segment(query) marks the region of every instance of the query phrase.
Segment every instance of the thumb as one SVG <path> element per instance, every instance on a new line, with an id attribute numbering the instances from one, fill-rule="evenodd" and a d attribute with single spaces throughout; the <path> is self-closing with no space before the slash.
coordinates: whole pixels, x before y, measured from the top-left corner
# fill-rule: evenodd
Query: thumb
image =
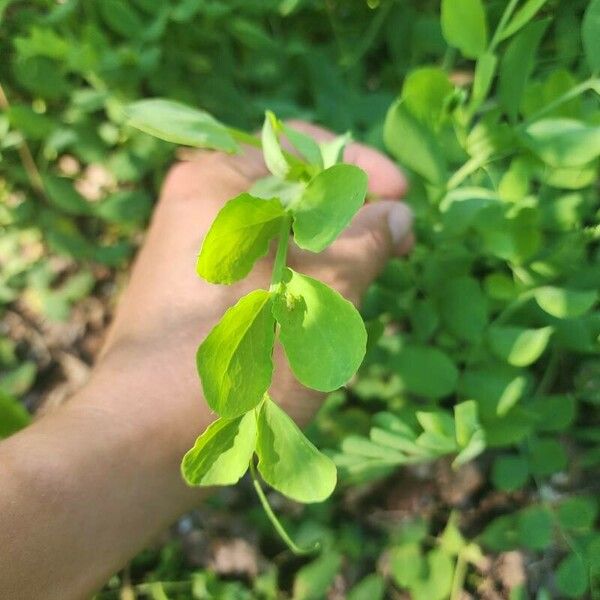
<path id="1" fill-rule="evenodd" d="M 412 231 L 413 214 L 406 204 L 393 200 L 380 200 L 363 206 L 343 233 L 327 250 L 318 255 L 302 252 L 294 258 L 293 262 L 297 262 L 299 267 L 332 286 L 354 303 L 358 304 L 366 289 L 381 272 L 390 258 L 402 256 L 409 252 L 414 242 Z"/>

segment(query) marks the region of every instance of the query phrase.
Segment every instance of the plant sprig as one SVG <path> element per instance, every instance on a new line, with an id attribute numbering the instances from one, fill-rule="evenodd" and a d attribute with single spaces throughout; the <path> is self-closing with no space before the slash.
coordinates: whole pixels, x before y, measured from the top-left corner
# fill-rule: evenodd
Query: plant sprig
<path id="1" fill-rule="evenodd" d="M 333 493 L 337 478 L 335 464 L 309 441 L 292 420 L 268 394 L 273 375 L 273 354 L 276 337 L 283 347 L 293 374 L 304 386 L 327 393 L 345 384 L 359 368 L 365 353 L 367 333 L 356 307 L 327 285 L 287 266 L 287 253 L 291 236 L 298 247 L 311 252 L 321 252 L 338 237 L 364 202 L 367 191 L 367 176 L 360 168 L 340 162 L 348 136 L 323 145 L 288 127 L 267 111 L 260 141 L 266 165 L 272 175 L 265 189 L 285 190 L 286 194 L 276 195 L 246 192 L 226 202 L 205 237 L 197 261 L 197 275 L 214 284 L 232 284 L 246 277 L 259 259 L 264 257 L 273 243 L 277 246 L 269 289 L 254 289 L 230 307 L 197 349 L 197 367 L 207 404 L 220 417 L 207 428 L 182 460 L 182 475 L 191 486 L 233 485 L 250 469 L 261 501 L 273 525 L 293 552 L 307 553 L 292 542 L 270 508 L 257 478 L 257 471 L 267 484 L 295 501 L 307 503 L 323 501 Z M 152 99 L 129 105 L 127 112 L 132 126 L 169 141 L 233 152 L 241 150 L 238 141 L 249 142 L 248 136 L 226 127 L 206 113 L 166 100 Z M 286 153 L 280 141 L 284 134 L 298 154 Z M 254 468 L 254 454 L 259 460 Z"/>

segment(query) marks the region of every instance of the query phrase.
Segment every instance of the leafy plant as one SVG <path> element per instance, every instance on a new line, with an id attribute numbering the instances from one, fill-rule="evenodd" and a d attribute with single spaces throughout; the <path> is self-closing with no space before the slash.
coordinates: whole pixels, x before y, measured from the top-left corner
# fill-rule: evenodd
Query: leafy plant
<path id="1" fill-rule="evenodd" d="M 356 372 L 364 356 L 367 336 L 363 321 L 354 306 L 326 284 L 285 267 L 291 233 L 297 246 L 312 252 L 321 252 L 337 238 L 366 199 L 367 175 L 356 166 L 339 163 L 346 139 L 319 145 L 311 138 L 289 128 L 267 111 L 260 142 L 236 130 L 224 126 L 205 113 L 168 101 L 156 99 L 140 101 L 126 108 L 130 125 L 166 140 L 194 146 L 238 152 L 238 140 L 262 146 L 265 161 L 278 188 L 294 192 L 266 199 L 246 192 L 230 200 L 223 206 L 205 237 L 197 260 L 197 275 L 214 284 L 231 284 L 246 277 L 258 259 L 263 258 L 274 240 L 277 246 L 269 290 L 252 290 L 229 309 L 198 348 L 197 366 L 207 403 L 220 418 L 208 427 L 182 461 L 182 473 L 188 484 L 202 486 L 235 484 L 250 468 L 261 500 L 274 520 L 256 476 L 253 457 L 256 452 L 258 472 L 269 485 L 298 502 L 319 502 L 330 496 L 337 482 L 334 462 L 318 451 L 268 393 L 273 374 L 273 353 L 276 334 L 285 352 L 292 372 L 303 385 L 326 393 L 340 387 Z M 285 134 L 300 156 L 287 154 L 280 144 L 280 135 Z M 299 550 L 289 539 L 278 522 L 274 523 L 293 550 Z"/>

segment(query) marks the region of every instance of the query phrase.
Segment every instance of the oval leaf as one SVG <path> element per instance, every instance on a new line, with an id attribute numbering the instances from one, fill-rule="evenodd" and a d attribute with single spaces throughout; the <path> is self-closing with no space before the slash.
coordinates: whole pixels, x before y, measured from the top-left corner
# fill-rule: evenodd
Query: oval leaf
<path id="1" fill-rule="evenodd" d="M 234 419 L 219 419 L 211 424 L 196 441 L 194 446 L 184 456 L 181 466 L 183 476 L 187 483 L 195 486 L 232 485 L 238 482 L 248 469 L 250 460 L 255 449 L 257 432 L 255 416 L 253 412 L 249 412 L 244 415 Z"/>
<path id="2" fill-rule="evenodd" d="M 485 10 L 481 0 L 442 0 L 441 9 L 441 18 L 442 30 L 444 37 L 450 46 L 457 47 L 466 58 L 477 58 L 486 50 L 488 34 Z"/>
<path id="3" fill-rule="evenodd" d="M 412 345 L 402 347 L 397 355 L 391 358 L 391 367 L 399 376 L 403 385 L 409 392 L 429 398 L 441 398 L 455 391 L 458 379 L 458 371 L 454 363 L 445 353 L 438 349 L 425 346 Z"/>
<path id="4" fill-rule="evenodd" d="M 417 173 L 433 184 L 442 184 L 446 179 L 446 167 L 443 152 L 436 138 L 430 130 L 414 116 L 410 113 L 402 101 L 396 101 L 388 111 L 384 126 L 384 142 L 391 154 L 397 159 L 399 163 Z"/>
<path id="5" fill-rule="evenodd" d="M 491 348 L 497 356 L 505 360 L 511 365 L 521 367 L 527 366 L 537 361 L 546 348 L 553 331 L 553 327 L 546 327 L 539 329 L 526 329 L 518 327 L 506 326 L 494 326 L 489 329 L 489 339 Z"/>
<path id="6" fill-rule="evenodd" d="M 588 63 L 591 70 L 594 74 L 600 73 L 600 0 L 591 0 L 586 10 L 582 25 L 582 35 L 583 45 Z"/>
<path id="7" fill-rule="evenodd" d="M 260 411 L 258 422 L 257 454 L 259 458 L 258 469 L 264 480 L 271 486 L 286 496 L 303 503 L 321 502 L 329 497 L 335 488 L 337 477 L 335 464 L 329 458 L 320 452 L 316 448 L 304 435 L 288 415 L 274 402 L 267 398 Z"/>
<path id="8" fill-rule="evenodd" d="M 598 293 L 594 290 L 585 291 L 568 289 L 549 286 L 545 286 L 535 290 L 534 295 L 537 303 L 544 311 L 553 316 L 560 319 L 574 318 L 581 316 L 589 311 L 594 305 L 598 298 Z"/>
<path id="9" fill-rule="evenodd" d="M 519 113 L 527 83 L 534 67 L 537 49 L 549 23 L 549 19 L 531 23 L 518 34 L 510 43 L 502 59 L 500 67 L 498 88 L 498 96 L 501 104 L 510 118 L 514 120 Z"/>
<path id="10" fill-rule="evenodd" d="M 285 213 L 283 206 L 278 199 L 264 200 L 245 193 L 228 201 L 219 212 L 203 242 L 196 266 L 197 272 L 204 279 L 213 283 L 230 284 L 247 276 L 256 261 L 267 253 L 270 240 L 279 232 Z"/>
<path id="11" fill-rule="evenodd" d="M 367 192 L 367 175 L 363 170 L 353 165 L 339 164 L 322 171 L 311 180 L 305 190 L 291 207 L 294 217 L 294 236 L 296 244 L 301 248 L 315 252 L 320 252 L 330 245 L 346 227 L 363 203 Z"/>
<path id="12" fill-rule="evenodd" d="M 279 141 L 277 132 L 280 126 L 275 116 L 271 111 L 267 111 L 265 115 L 261 136 L 263 154 L 266 165 L 270 172 L 278 178 L 285 179 L 290 169 L 290 167 L 285 157 Z"/>
<path id="13" fill-rule="evenodd" d="M 299 381 L 308 387 L 322 391 L 331 391 L 343 385 L 349 380 L 359 367 L 365 354 L 367 337 L 365 326 L 360 315 L 354 306 L 337 292 L 321 282 L 288 269 L 287 274 L 288 279 L 282 292 L 275 297 L 273 304 L 273 312 L 280 325 L 280 339 L 293 372 Z"/>
<path id="14" fill-rule="evenodd" d="M 581 166 L 594 160 L 600 155 L 600 126 L 591 126 L 577 120 L 562 118 L 539 120 L 526 129 L 526 142 L 529 148 L 534 152 L 545 162 L 554 167 L 565 168 Z"/>
<path id="15" fill-rule="evenodd" d="M 199 347 L 196 358 L 198 372 L 201 380 L 205 398 L 210 407 L 222 417 L 234 418 L 257 406 L 261 401 L 271 382 L 273 370 L 272 355 L 274 340 L 274 320 L 271 309 L 272 301 L 270 293 L 263 290 L 255 290 L 239 300 L 236 305 L 227 310 L 220 322 L 216 325 Z"/>
<path id="16" fill-rule="evenodd" d="M 142 100 L 128 105 L 125 109 L 128 124 L 144 132 L 169 142 L 195 147 L 208 148 L 230 152 L 238 151 L 238 145 L 224 125 L 219 122 L 206 112 L 172 101 L 158 98 Z"/>

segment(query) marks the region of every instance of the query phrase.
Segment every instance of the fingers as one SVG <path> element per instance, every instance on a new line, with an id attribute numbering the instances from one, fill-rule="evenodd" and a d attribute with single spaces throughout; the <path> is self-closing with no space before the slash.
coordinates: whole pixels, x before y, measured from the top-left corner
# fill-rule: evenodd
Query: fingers
<path id="1" fill-rule="evenodd" d="M 401 198 L 407 191 L 407 182 L 404 176 L 390 159 L 375 149 L 360 143 L 351 143 L 346 148 L 344 160 L 363 169 L 369 177 L 369 189 L 371 193 L 383 198 Z M 311 136 L 318 141 L 328 141 L 336 137 L 334 133 L 316 125 L 302 121 L 288 121 L 289 126 L 301 132 Z"/>
<path id="2" fill-rule="evenodd" d="M 300 251 L 295 247 L 290 253 L 290 259 L 293 267 L 325 281 L 353 302 L 358 305 L 366 289 L 381 272 L 389 258 L 402 256 L 410 250 L 414 242 L 412 231 L 413 215 L 406 204 L 392 200 L 383 200 L 365 205 L 357 214 L 350 225 L 336 241 L 324 253 L 316 254 Z"/>

